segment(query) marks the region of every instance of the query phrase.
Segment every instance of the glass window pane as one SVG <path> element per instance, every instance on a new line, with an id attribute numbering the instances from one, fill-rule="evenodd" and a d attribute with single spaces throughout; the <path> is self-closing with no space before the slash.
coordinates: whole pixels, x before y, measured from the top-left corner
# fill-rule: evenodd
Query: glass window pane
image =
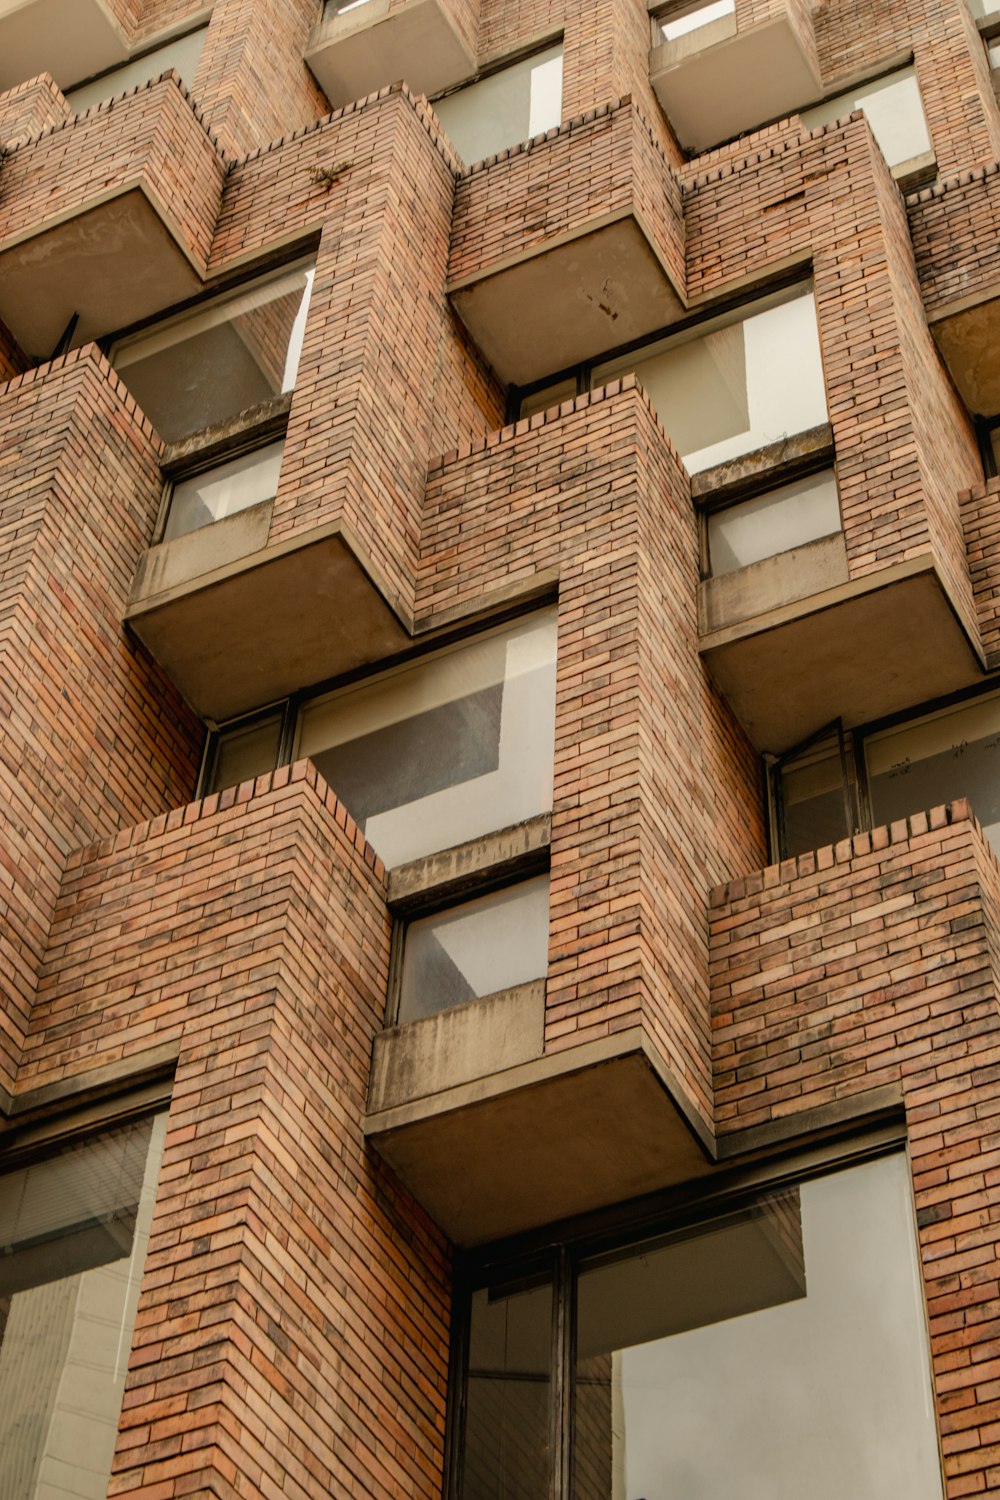
<path id="1" fill-rule="evenodd" d="M 838 120 L 856 110 L 863 110 L 888 165 L 894 167 L 931 151 L 932 143 L 928 132 L 918 85 L 913 68 L 906 68 L 855 91 L 826 101 L 812 109 L 803 111 L 801 117 L 806 127 L 813 128 Z"/>
<path id="2" fill-rule="evenodd" d="M 547 609 L 504 629 L 319 700 L 303 708 L 296 754 L 311 756 L 388 866 L 452 846 L 522 820 L 551 808 L 555 696 L 556 611 Z"/>
<path id="3" fill-rule="evenodd" d="M 849 803 L 845 795 L 843 760 L 839 733 L 834 731 L 781 761 L 776 771 L 779 795 L 781 799 L 782 857 L 789 857 L 835 843 L 851 833 L 848 817 Z"/>
<path id="4" fill-rule="evenodd" d="M 561 119 L 562 83 L 562 49 L 561 45 L 530 57 L 436 101 L 433 107 L 458 154 L 467 165 L 473 163 L 557 126 Z"/>
<path id="5" fill-rule="evenodd" d="M 215 744 L 213 765 L 206 793 L 237 785 L 273 770 L 277 764 L 284 715 L 280 710 L 263 718 L 258 717 L 219 731 Z"/>
<path id="6" fill-rule="evenodd" d="M 760 1495 L 768 1500 L 881 1500 L 900 1494 L 911 1500 L 941 1500 L 942 1493 L 908 1170 L 902 1154 L 871 1162 L 761 1198 L 748 1210 L 642 1245 L 623 1257 L 583 1269 L 578 1284 L 574 1500 L 669 1500 L 695 1495 L 704 1500 Z"/>
<path id="7" fill-rule="evenodd" d="M 638 376 L 691 474 L 825 422 L 827 410 L 814 298 L 810 289 L 798 289 L 754 304 L 738 317 L 719 318 L 594 368 L 592 382 L 594 388 L 631 371 Z"/>
<path id="8" fill-rule="evenodd" d="M 167 1118 L 165 1114 L 111 1130 L 71 1146 L 53 1156 L 0 1177 L 0 1494 L 21 1500 L 105 1500 L 109 1478 Z"/>
<path id="9" fill-rule="evenodd" d="M 928 715 L 870 737 L 865 746 L 869 791 L 874 822 L 880 825 L 961 797 L 968 797 L 993 847 L 1000 853 L 1000 695 L 990 695 L 939 713 Z"/>
<path id="10" fill-rule="evenodd" d="M 114 346 L 111 360 L 164 441 L 175 441 L 294 388 L 313 276 L 313 267 L 303 264 L 196 308 Z"/>
<path id="11" fill-rule="evenodd" d="M 708 515 L 708 533 L 711 570 L 714 575 L 724 574 L 839 531 L 841 526 L 838 496 L 833 470 L 827 470 Z"/>
<path id="12" fill-rule="evenodd" d="M 463 1500 L 542 1500 L 548 1495 L 550 1359 L 553 1290 L 547 1280 L 515 1288 L 482 1289 L 472 1297 L 465 1433 L 460 1494 Z"/>
<path id="13" fill-rule="evenodd" d="M 520 397 L 519 417 L 525 418 L 549 409 L 571 399 L 575 400 L 577 393 L 577 381 L 575 376 L 552 384 Z"/>
<path id="14" fill-rule="evenodd" d="M 408 1022 L 546 975 L 548 954 L 549 879 L 547 874 L 457 905 L 435 915 L 411 922 L 406 930 L 397 1021 Z"/>
<path id="15" fill-rule="evenodd" d="M 735 0 L 711 0 L 711 3 L 697 7 L 678 17 L 669 19 L 662 19 L 659 24 L 663 41 L 670 41 L 708 24 L 726 15 L 735 14 Z"/>
<path id="16" fill-rule="evenodd" d="M 163 539 L 170 540 L 275 497 L 284 445 L 284 441 L 268 445 L 175 483 Z"/>
<path id="17" fill-rule="evenodd" d="M 93 80 L 67 92 L 66 97 L 74 113 L 80 113 L 99 103 L 150 81 L 170 69 L 177 71 L 184 83 L 190 86 L 196 72 L 205 38 L 207 27 L 201 27 Z"/>

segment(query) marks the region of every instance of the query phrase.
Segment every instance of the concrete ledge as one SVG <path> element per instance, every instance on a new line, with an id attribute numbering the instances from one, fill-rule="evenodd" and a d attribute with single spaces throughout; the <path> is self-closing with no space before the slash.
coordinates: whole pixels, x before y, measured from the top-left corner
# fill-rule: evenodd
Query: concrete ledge
<path id="1" fill-rule="evenodd" d="M 521 873 L 540 868 L 551 841 L 551 814 L 542 814 L 518 824 L 394 868 L 389 874 L 388 904 L 398 914 L 408 914 L 431 902 L 454 901 L 469 891 L 483 891 L 482 877 L 486 871 L 501 884 Z"/>
<path id="2" fill-rule="evenodd" d="M 367 0 L 363 6 L 320 22 L 311 33 L 304 58 L 334 108 L 364 97 L 402 78 L 414 94 L 436 95 L 475 75 L 476 59 L 457 32 L 445 6 L 437 0 L 411 0 L 390 10 L 389 0 Z"/>
<path id="3" fill-rule="evenodd" d="M 722 575 L 704 580 L 699 586 L 699 629 L 704 636 L 849 583 L 849 567 L 843 534 L 838 532 Z"/>
<path id="4" fill-rule="evenodd" d="M 713 1159 L 713 1134 L 640 1029 L 633 1028 L 600 1040 L 543 1056 L 367 1115 L 365 1135 L 448 1235 L 459 1245 L 482 1243 L 687 1180 L 704 1172 Z"/>

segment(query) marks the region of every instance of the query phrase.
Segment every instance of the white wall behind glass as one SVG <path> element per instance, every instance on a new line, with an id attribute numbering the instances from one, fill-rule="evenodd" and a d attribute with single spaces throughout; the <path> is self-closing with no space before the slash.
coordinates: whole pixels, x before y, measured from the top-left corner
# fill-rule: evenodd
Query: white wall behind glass
<path id="1" fill-rule="evenodd" d="M 663 41 L 671 41 L 735 12 L 735 0 L 712 0 L 709 4 L 703 5 L 675 18 L 661 19 L 658 24 Z"/>
<path id="2" fill-rule="evenodd" d="M 753 304 L 740 316 L 716 320 L 593 368 L 592 385 L 596 387 L 632 370 L 640 380 L 691 474 L 825 422 L 828 416 L 814 297 L 811 290 L 798 290 Z"/>
<path id="3" fill-rule="evenodd" d="M 176 70 L 185 84 L 190 87 L 198 66 L 207 28 L 203 27 L 175 39 L 89 82 L 68 91 L 66 97 L 74 113 L 80 113 L 103 101 L 146 83 L 172 68 Z"/>
<path id="4" fill-rule="evenodd" d="M 163 540 L 173 539 L 272 498 L 276 495 L 284 444 L 281 440 L 175 483 L 164 533 Z"/>
<path id="5" fill-rule="evenodd" d="M 561 118 L 563 53 L 560 45 L 525 59 L 435 102 L 433 107 L 458 154 L 467 165 L 483 159 L 559 125 Z"/>
<path id="6" fill-rule="evenodd" d="M 857 110 L 865 113 L 874 136 L 889 166 L 895 167 L 930 152 L 932 147 L 914 69 L 910 66 L 849 93 L 838 96 L 802 113 L 802 122 L 810 128 L 834 122 Z"/>
<path id="7" fill-rule="evenodd" d="M 712 514 L 707 518 L 711 574 L 718 576 L 837 532 L 842 528 L 835 477 L 832 470 L 826 470 Z"/>

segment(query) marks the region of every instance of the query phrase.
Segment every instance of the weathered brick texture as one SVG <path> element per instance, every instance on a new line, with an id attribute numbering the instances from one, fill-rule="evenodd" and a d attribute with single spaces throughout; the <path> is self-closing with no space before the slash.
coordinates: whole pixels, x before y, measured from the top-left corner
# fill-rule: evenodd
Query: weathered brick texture
<path id="1" fill-rule="evenodd" d="M 981 466 L 973 432 L 927 329 L 899 195 L 862 118 L 817 132 L 769 132 L 759 145 L 749 141 L 746 155 L 720 153 L 712 167 L 684 182 L 689 297 L 716 295 L 784 262 L 811 260 L 830 420 L 835 437 L 839 491 L 851 577 L 861 578 L 925 552 L 933 555 L 958 613 L 974 635 L 975 621 L 956 492 L 980 480 Z"/>
<path id="2" fill-rule="evenodd" d="M 442 1238 L 364 1145 L 361 1127 L 373 1035 L 383 1021 L 390 932 L 382 868 L 311 764 L 306 763 L 147 824 L 74 856 L 67 868 L 26 1060 L 25 1080 L 76 1073 L 174 1039 L 180 1054 L 110 1494 L 148 1500 L 198 1493 L 220 1497 L 349 1495 L 431 1497 L 440 1494 L 447 1367 L 449 1262 Z"/>
<path id="3" fill-rule="evenodd" d="M 202 731 L 160 672 L 122 632 L 121 617 L 135 567 L 149 538 L 163 492 L 155 440 L 117 379 L 92 348 L 13 382 L 0 396 L 0 776 L 5 814 L 0 859 L 0 1085 L 11 1088 L 62 864 L 70 850 L 188 800 L 193 795 Z"/>
<path id="4" fill-rule="evenodd" d="M 915 193 L 907 199 L 909 226 L 926 313 L 932 314 L 957 301 L 992 291 L 1000 277 L 1000 165 L 994 162 Z"/>
<path id="5" fill-rule="evenodd" d="M 997 1003 L 1000 870 L 966 804 L 956 803 L 776 866 L 714 892 L 711 916 L 711 968 L 717 1121 L 720 1132 L 780 1118 L 889 1084 L 900 1089 L 906 1114 L 949 1497 L 993 1492 L 1000 1467 L 994 1415 L 1000 1307 L 997 1245 L 1000 1240 L 1000 1205 L 996 1193 L 996 1121 L 1000 1108 L 1000 1010 Z"/>
<path id="6" fill-rule="evenodd" d="M 0 94 L 0 146 L 8 149 L 15 142 L 34 136 L 68 118 L 71 112 L 59 88 L 48 74 L 44 74 Z"/>

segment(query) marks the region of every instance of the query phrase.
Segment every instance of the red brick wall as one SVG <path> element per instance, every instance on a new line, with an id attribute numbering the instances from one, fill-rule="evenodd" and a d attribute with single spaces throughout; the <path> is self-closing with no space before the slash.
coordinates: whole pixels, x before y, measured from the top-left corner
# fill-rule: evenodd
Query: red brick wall
<path id="1" fill-rule="evenodd" d="M 71 111 L 61 92 L 49 74 L 43 74 L 0 94 L 0 146 L 9 147 L 14 141 L 33 136 L 51 126 L 55 126 L 70 115 Z"/>
<path id="2" fill-rule="evenodd" d="M 482 270 L 501 259 L 540 246 L 603 215 L 631 208 L 640 214 L 676 287 L 684 289 L 684 222 L 679 186 L 645 119 L 631 102 L 625 99 L 564 125 L 559 133 L 541 143 L 487 161 L 462 174 L 456 188 L 449 271 L 453 280 Z M 615 342 L 614 330 L 609 326 L 608 346 Z"/>
<path id="3" fill-rule="evenodd" d="M 721 1134 L 891 1085 L 902 1090 L 908 1129 L 939 1413 L 950 1497 L 990 1493 L 995 1486 L 998 1455 L 995 1436 L 996 1349 L 1000 1331 L 995 1119 L 1000 1108 L 1000 1012 L 997 1005 L 1000 871 L 965 803 L 956 803 L 765 870 L 714 893 L 711 916 L 711 964 L 717 1122 Z"/>
<path id="4" fill-rule="evenodd" d="M 992 289 L 1000 278 L 1000 166 L 995 162 L 912 194 L 906 200 L 910 232 L 925 308 L 930 315 L 950 303 Z"/>
<path id="5" fill-rule="evenodd" d="M 631 1025 L 645 1024 L 707 1118 L 711 1118 L 705 999 L 705 892 L 721 870 L 751 869 L 763 854 L 762 808 L 755 757 L 703 672 L 696 651 L 697 539 L 688 483 L 645 398 L 630 379 L 619 393 L 617 385 L 506 430 L 497 439 L 447 459 L 429 475 L 417 596 L 418 613 L 472 609 L 492 590 L 557 572 L 559 579 L 559 637 L 547 1047 L 559 1050 Z M 725 771 L 710 785 L 703 773 L 702 756 Z"/>
<path id="6" fill-rule="evenodd" d="M 63 860 L 71 849 L 188 800 L 194 792 L 202 730 L 157 669 L 122 633 L 121 618 L 136 565 L 152 531 L 163 490 L 154 440 L 105 362 L 90 348 L 13 382 L 0 395 L 0 659 L 0 780 L 6 809 L 0 861 L 0 976 L 0 1085 L 11 1086 Z"/>
<path id="7" fill-rule="evenodd" d="M 24 1083 L 75 1074 L 174 1039 L 179 1058 L 110 1494 L 151 1500 L 195 1492 L 227 1497 L 281 1493 L 290 1500 L 356 1493 L 375 1500 L 440 1495 L 445 1413 L 450 1271 L 445 1241 L 364 1145 L 362 1129 L 373 1035 L 383 1022 L 390 929 L 381 867 L 311 765 L 303 764 L 144 825 L 70 858 L 22 1077 Z"/>
<path id="8" fill-rule="evenodd" d="M 1000 662 L 1000 497 L 1000 479 L 990 479 L 988 483 L 961 493 L 960 502 L 980 640 L 983 648 L 988 669 L 995 669 Z"/>

